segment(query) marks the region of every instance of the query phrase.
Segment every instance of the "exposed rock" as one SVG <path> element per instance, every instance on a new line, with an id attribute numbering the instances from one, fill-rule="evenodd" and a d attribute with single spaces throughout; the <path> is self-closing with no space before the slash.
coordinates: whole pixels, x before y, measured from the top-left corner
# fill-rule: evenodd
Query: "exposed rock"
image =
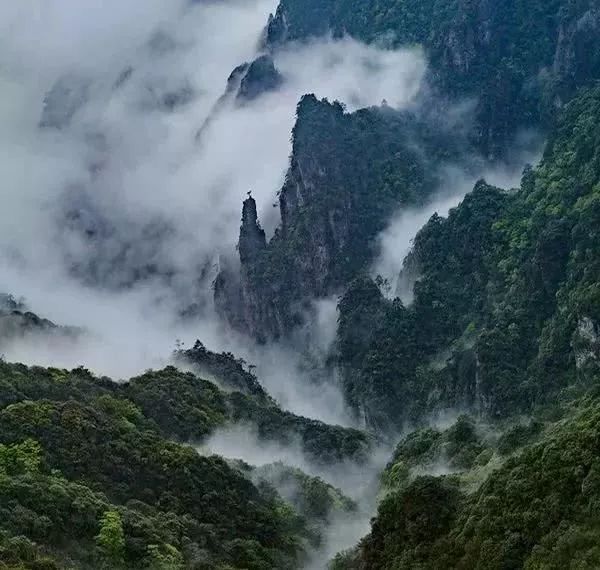
<path id="1" fill-rule="evenodd" d="M 266 247 L 266 236 L 258 221 L 256 202 L 250 195 L 243 203 L 242 218 L 242 224 L 240 229 L 239 248 L 240 259 L 243 264 L 250 263 L 258 259 Z"/>
<path id="2" fill-rule="evenodd" d="M 591 79 L 600 77 L 600 47 L 598 43 L 598 37 L 600 33 L 600 7 L 591 7 L 579 13 L 564 12 L 560 22 L 558 40 L 553 65 L 553 71 L 559 84 L 558 103 L 562 104 L 574 91 L 578 86 L 588 83 Z"/>
<path id="3" fill-rule="evenodd" d="M 576 88 L 600 77 L 600 53 L 597 40 L 600 27 L 599 7 L 594 0 L 576 2 L 557 0 L 535 3 L 512 0 L 503 1 L 479 0 L 400 2 L 393 0 L 358 3 L 341 0 L 281 0 L 275 14 L 270 16 L 264 35 L 265 48 L 274 51 L 287 43 L 319 37 L 348 35 L 362 41 L 394 47 L 419 44 L 424 47 L 429 63 L 426 92 L 435 94 L 439 104 L 474 100 L 476 107 L 471 132 L 472 139 L 488 158 L 503 158 L 519 129 L 545 127 L 552 123 L 555 107 L 564 104 L 574 93 Z"/>
<path id="4" fill-rule="evenodd" d="M 598 371 L 600 364 L 600 325 L 592 319 L 588 317 L 582 317 L 579 321 L 575 332 L 573 336 L 572 345 L 575 355 L 576 366 L 578 371 L 585 374 L 591 371 Z"/>
<path id="5" fill-rule="evenodd" d="M 300 3 L 285 0 L 280 2 L 275 14 L 270 14 L 264 35 L 264 42 L 266 47 L 272 49 L 289 41 L 304 40 L 313 37 L 325 36 L 333 26 L 334 4 L 333 0 L 304 0 Z"/>
<path id="6" fill-rule="evenodd" d="M 201 142 L 204 134 L 225 105 L 233 103 L 239 105 L 255 100 L 263 94 L 277 89 L 284 81 L 282 76 L 276 68 L 271 55 L 263 55 L 258 57 L 251 63 L 246 62 L 238 66 L 233 70 L 228 78 L 225 91 L 214 105 L 207 117 L 196 133 L 196 141 Z"/>
<path id="7" fill-rule="evenodd" d="M 238 280 L 228 265 L 215 282 L 215 297 L 219 311 L 232 325 L 260 341 L 284 337 L 303 321 L 313 299 L 334 295 L 343 288 L 371 262 L 377 250 L 376 237 L 397 207 L 421 204 L 439 184 L 433 162 L 438 157 L 448 160 L 458 158 L 465 147 L 442 128 L 424 122 L 410 113 L 396 112 L 388 107 L 365 109 L 347 114 L 341 104 L 318 100 L 311 94 L 303 98 L 298 107 L 298 118 L 294 129 L 292 157 L 284 185 L 279 196 L 281 224 L 268 244 L 256 218 L 256 205 L 253 199 L 245 201 L 239 246 L 241 267 Z"/>
<path id="8" fill-rule="evenodd" d="M 283 82 L 283 78 L 275 66 L 273 59 L 270 55 L 262 55 L 248 65 L 241 80 L 237 96 L 238 101 L 250 101 L 267 92 L 276 90 Z"/>

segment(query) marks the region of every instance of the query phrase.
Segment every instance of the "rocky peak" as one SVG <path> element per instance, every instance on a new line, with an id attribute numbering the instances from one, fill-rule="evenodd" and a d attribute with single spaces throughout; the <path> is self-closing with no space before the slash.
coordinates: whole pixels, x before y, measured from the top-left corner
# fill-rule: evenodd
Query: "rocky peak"
<path id="1" fill-rule="evenodd" d="M 237 100 L 252 100 L 267 92 L 276 90 L 282 84 L 283 80 L 282 76 L 275 66 L 273 59 L 270 55 L 261 55 L 246 67 L 245 72 L 241 80 L 237 96 Z"/>
<path id="2" fill-rule="evenodd" d="M 239 246 L 240 262 L 245 263 L 255 260 L 266 247 L 266 238 L 264 230 L 262 229 L 258 220 L 256 202 L 251 195 L 243 202 L 242 218 L 242 224 L 240 229 Z"/>
<path id="3" fill-rule="evenodd" d="M 340 103 L 317 99 L 314 95 L 307 95 L 299 102 L 293 136 L 292 155 L 285 182 L 279 194 L 281 224 L 268 244 L 258 221 L 255 201 L 251 196 L 244 202 L 239 243 L 240 275 L 224 268 L 215 282 L 215 302 L 220 313 L 230 324 L 255 338 L 265 340 L 284 337 L 304 322 L 313 301 L 343 291 L 349 282 L 368 267 L 377 251 L 376 237 L 397 208 L 422 203 L 439 184 L 438 175 L 428 162 L 439 155 L 450 161 L 457 154 L 456 136 L 450 137 L 412 114 L 376 107 L 348 113 Z"/>

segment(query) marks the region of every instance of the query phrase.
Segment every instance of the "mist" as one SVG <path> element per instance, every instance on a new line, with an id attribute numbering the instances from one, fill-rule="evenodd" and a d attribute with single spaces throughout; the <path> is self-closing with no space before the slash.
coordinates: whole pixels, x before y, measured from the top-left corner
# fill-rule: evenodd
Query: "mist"
<path id="1" fill-rule="evenodd" d="M 235 255 L 243 199 L 251 188 L 262 224 L 270 236 L 278 224 L 277 196 L 288 168 L 296 106 L 305 93 L 343 102 L 348 111 L 383 103 L 400 110 L 414 105 L 427 70 L 421 49 L 386 50 L 352 40 L 327 38 L 287 46 L 272 56 L 284 82 L 277 90 L 243 103 L 223 98 L 232 69 L 257 57 L 261 33 L 278 0 L 169 0 L 131 0 L 107 3 L 103 0 L 21 0 L 0 5 L 0 167 L 3 173 L 0 220 L 0 291 L 24 297 L 32 311 L 57 323 L 81 328 L 78 337 L 29 333 L 1 344 L 0 352 L 6 360 L 71 369 L 79 365 L 119 381 L 171 362 L 173 348 L 200 340 L 212 351 L 229 351 L 253 364 L 260 382 L 282 407 L 296 414 L 344 426 L 356 425 L 341 393 L 324 365 L 336 336 L 337 296 L 315 302 L 308 324 L 286 343 L 259 347 L 226 328 L 213 313 L 212 287 L 221 255 Z M 279 460 L 337 486 L 360 505 L 357 515 L 331 520 L 324 547 L 312 556 L 306 570 L 321 568 L 334 553 L 352 546 L 367 533 L 376 502 L 379 474 L 392 451 L 382 445 L 365 464 L 316 465 L 305 457 L 299 445 L 283 446 L 263 443 L 247 425 L 216 432 L 201 451 L 262 466 Z M 401 267 L 416 234 L 435 211 L 445 216 L 472 188 L 478 177 L 505 188 L 516 186 L 525 162 L 535 162 L 535 154 L 522 152 L 509 167 L 468 174 L 448 166 L 444 186 L 425 207 L 400 211 L 380 237 L 380 253 L 371 274 L 384 276 L 390 284 L 388 294 L 410 303 L 411 285 L 400 281 Z"/>
<path id="2" fill-rule="evenodd" d="M 233 67 L 254 58 L 267 17 L 276 8 L 276 0 L 263 0 L 189 3 L 136 0 L 108 10 L 101 0 L 89 2 L 29 0 L 0 8 L 0 81 L 4 96 L 0 105 L 0 162 L 4 175 L 0 232 L 0 289 L 25 297 L 33 311 L 60 324 L 76 325 L 89 331 L 76 346 L 54 340 L 22 339 L 1 348 L 7 358 L 32 363 L 70 367 L 81 363 L 96 372 L 120 378 L 166 363 L 177 338 L 189 344 L 199 337 L 212 349 L 231 349 L 240 343 L 217 323 L 211 307 L 212 285 L 220 254 L 235 252 L 243 196 L 252 187 L 264 226 L 271 231 L 279 221 L 273 205 L 287 169 L 297 102 L 305 92 L 343 101 L 350 110 L 387 101 L 397 107 L 409 106 L 419 89 L 426 66 L 420 50 L 383 51 L 348 39 L 326 39 L 287 48 L 276 55 L 275 62 L 285 81 L 280 89 L 241 106 L 232 100 L 215 111 Z M 302 388 L 277 396 L 307 413 L 312 395 L 303 398 Z M 179 312 L 192 304 L 198 309 L 194 319 L 182 324 Z M 195 134 L 206 123 L 200 142 Z"/>
<path id="3" fill-rule="evenodd" d="M 311 552 L 303 570 L 323 570 L 328 562 L 337 553 L 353 546 L 369 532 L 371 518 L 375 512 L 379 487 L 379 476 L 391 454 L 392 448 L 382 444 L 375 448 L 366 463 L 356 463 L 347 461 L 336 464 L 316 464 L 305 456 L 299 443 L 285 446 L 270 442 L 260 441 L 252 426 L 237 426 L 218 430 L 199 451 L 206 454 L 212 453 L 234 460 L 241 460 L 258 467 L 278 462 L 300 469 L 310 475 L 318 477 L 338 488 L 356 503 L 358 508 L 356 512 L 336 515 L 329 521 L 325 529 L 323 546 L 315 552 Z"/>
<path id="4" fill-rule="evenodd" d="M 456 207 L 473 188 L 479 179 L 485 179 L 487 183 L 510 191 L 520 186 L 523 170 L 527 164 L 536 165 L 542 157 L 543 144 L 539 138 L 529 133 L 515 140 L 515 148 L 508 162 L 501 164 L 484 166 L 471 172 L 451 166 L 443 167 L 440 178 L 444 181 L 425 206 L 403 209 L 394 216 L 388 226 L 378 237 L 379 254 L 372 266 L 371 273 L 374 277 L 381 276 L 384 280 L 385 286 L 382 292 L 390 298 L 399 297 L 404 304 L 411 304 L 413 297 L 413 282 L 407 277 L 402 275 L 403 262 L 410 251 L 417 233 L 435 213 L 443 217 L 447 216 L 450 210 Z"/>

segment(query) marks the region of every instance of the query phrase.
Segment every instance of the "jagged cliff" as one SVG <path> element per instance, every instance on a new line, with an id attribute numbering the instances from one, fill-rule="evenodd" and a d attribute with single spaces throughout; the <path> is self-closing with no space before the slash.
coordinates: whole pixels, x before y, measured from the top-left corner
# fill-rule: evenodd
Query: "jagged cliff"
<path id="1" fill-rule="evenodd" d="M 397 112 L 385 106 L 347 113 L 341 104 L 327 102 L 310 95 L 303 98 L 298 107 L 290 165 L 279 198 L 281 223 L 268 243 L 257 219 L 255 201 L 250 197 L 244 204 L 239 243 L 240 271 L 224 265 L 215 285 L 215 299 L 220 312 L 235 326 L 261 341 L 284 336 L 295 326 L 302 322 L 314 299 L 336 293 L 372 261 L 376 247 L 375 239 L 397 208 L 424 203 L 441 181 L 439 171 L 432 165 L 461 160 L 465 145 L 447 130 L 407 112 Z"/>
<path id="2" fill-rule="evenodd" d="M 306 96 L 299 106 L 289 170 L 279 197 L 281 225 L 265 248 L 250 240 L 249 247 L 257 247 L 255 258 L 241 261 L 241 272 L 225 263 L 216 282 L 216 305 L 230 323 L 261 341 L 284 336 L 304 319 L 313 299 L 341 291 L 372 259 L 373 237 L 383 228 L 391 210 L 424 200 L 435 185 L 435 168 L 452 158 L 442 134 L 436 141 L 431 132 L 440 126 L 385 108 L 347 114 L 339 104 L 326 105 Z M 471 99 L 477 100 L 473 124 L 465 124 L 467 140 L 489 158 L 498 158 L 508 152 L 517 130 L 550 125 L 557 109 L 565 104 L 578 87 L 598 77 L 600 59 L 596 39 L 599 9 L 594 1 L 510 2 L 430 0 L 423 2 L 387 0 L 358 6 L 346 0 L 310 1 L 282 0 L 266 27 L 263 47 L 272 53 L 287 43 L 331 34 L 394 46 L 423 44 L 429 59 L 427 95 L 421 98 L 421 112 L 431 118 L 448 104 Z M 243 224 L 239 244 L 244 249 L 247 237 L 255 230 L 251 223 Z M 409 144 L 410 136 L 424 152 L 413 152 Z M 454 144 L 466 148 L 465 140 Z"/>
<path id="3" fill-rule="evenodd" d="M 472 136 L 484 153 L 491 157 L 503 155 L 518 129 L 549 124 L 555 109 L 573 94 L 573 90 L 598 76 L 600 54 L 596 38 L 600 29 L 598 0 L 552 0 L 548 1 L 514 0 L 499 2 L 488 0 L 389 0 L 357 3 L 350 0 L 305 1 L 282 0 L 268 23 L 265 34 L 265 45 L 273 50 L 288 42 L 330 35 L 336 36 L 349 35 L 363 41 L 395 47 L 413 44 L 424 45 L 429 62 L 428 84 L 438 96 L 459 102 L 471 98 L 477 101 Z"/>
<path id="4" fill-rule="evenodd" d="M 437 410 L 448 408 L 467 410 L 484 418 L 502 418 L 517 413 L 527 413 L 569 391 L 582 389 L 598 375 L 600 358 L 598 336 L 600 313 L 598 253 L 600 249 L 598 195 L 600 136 L 598 125 L 600 91 L 596 89 L 583 93 L 565 107 L 539 168 L 526 169 L 519 192 L 505 192 L 481 182 L 446 219 L 434 216 L 418 235 L 404 267 L 415 279 L 413 304 L 405 308 L 399 300 L 386 301 L 373 282 L 355 281 L 340 302 L 338 357 L 348 401 L 373 429 L 394 431 Z"/>

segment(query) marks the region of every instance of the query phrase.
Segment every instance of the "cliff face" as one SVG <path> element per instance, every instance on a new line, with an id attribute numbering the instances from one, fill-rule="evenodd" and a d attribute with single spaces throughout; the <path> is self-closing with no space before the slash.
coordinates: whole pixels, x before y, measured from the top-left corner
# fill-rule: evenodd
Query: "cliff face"
<path id="1" fill-rule="evenodd" d="M 332 34 L 336 36 L 349 35 L 362 41 L 395 47 L 414 44 L 423 44 L 430 63 L 428 81 L 431 88 L 444 99 L 459 101 L 469 98 L 478 100 L 471 138 L 489 158 L 502 157 L 517 130 L 529 127 L 547 126 L 553 117 L 555 108 L 572 95 L 574 89 L 599 76 L 600 64 L 597 42 L 599 7 L 596 0 L 577 2 L 570 0 L 510 0 L 503 2 L 488 0 L 388 0 L 358 4 L 350 0 L 328 0 L 324 2 L 300 2 L 296 0 L 282 0 L 275 14 L 270 18 L 265 34 L 265 44 L 274 51 L 284 43 Z"/>
<path id="2" fill-rule="evenodd" d="M 245 101 L 252 100 L 264 93 L 275 90 L 283 83 L 283 78 L 275 66 L 273 59 L 270 55 L 262 55 L 249 64 L 245 73 L 240 82 L 240 86 L 237 96 L 238 101 Z"/>
<path id="3" fill-rule="evenodd" d="M 485 418 L 504 418 L 516 413 L 529 414 L 537 406 L 547 405 L 568 391 L 596 382 L 599 370 L 600 270 L 596 252 L 600 251 L 600 213 L 598 189 L 600 157 L 600 90 L 585 90 L 564 108 L 539 168 L 526 170 L 518 192 L 505 192 L 481 182 L 446 219 L 434 216 L 418 234 L 404 267 L 416 278 L 413 303 L 405 308 L 399 301 L 389 302 L 376 292 L 374 284 L 354 283 L 341 300 L 338 336 L 338 360 L 343 387 L 357 414 L 373 429 L 394 432 L 434 411 L 447 408 L 465 410 Z M 354 330 L 362 331 L 358 340 Z"/>
<path id="4" fill-rule="evenodd" d="M 554 74 L 558 79 L 558 86 L 556 96 L 556 104 L 563 104 L 573 93 L 577 87 L 588 82 L 592 78 L 600 78 L 600 47 L 598 43 L 598 37 L 600 33 L 600 6 L 593 2 L 584 2 L 579 5 L 573 5 L 562 12 L 559 27 L 558 39 L 552 67 Z"/>
<path id="5" fill-rule="evenodd" d="M 215 284 L 215 297 L 218 308 L 230 323 L 261 341 L 284 336 L 293 328 L 302 322 L 314 299 L 336 293 L 371 262 L 375 253 L 375 239 L 397 208 L 423 203 L 439 183 L 433 161 L 459 160 L 462 145 L 448 133 L 407 113 L 400 113 L 385 107 L 366 109 L 350 114 L 338 103 L 319 101 L 313 96 L 305 96 L 298 106 L 298 118 L 293 133 L 293 147 L 290 165 L 279 199 L 281 223 L 268 245 L 256 217 L 256 204 L 251 197 L 244 204 L 239 244 L 240 272 L 224 267 Z"/>

